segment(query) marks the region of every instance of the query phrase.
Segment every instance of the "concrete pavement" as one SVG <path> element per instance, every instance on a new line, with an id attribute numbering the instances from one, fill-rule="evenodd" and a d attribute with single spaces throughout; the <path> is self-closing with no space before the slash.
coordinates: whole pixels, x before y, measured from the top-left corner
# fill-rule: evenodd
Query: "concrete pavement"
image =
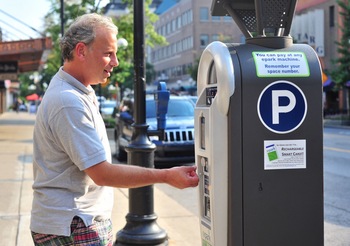
<path id="1" fill-rule="evenodd" d="M 24 245 L 31 240 L 28 226 L 29 224 L 31 204 L 32 165 L 32 133 L 35 116 L 27 114 L 6 113 L 0 116 L 0 154 L 1 158 L 0 165 L 1 172 L 0 173 L 0 229 L 0 245 L 6 246 L 11 245 Z"/>
<path id="2" fill-rule="evenodd" d="M 31 238 L 29 227 L 31 205 L 32 199 L 32 191 L 31 186 L 33 181 L 32 168 L 32 155 L 33 151 L 32 142 L 33 127 L 35 120 L 35 115 L 24 112 L 17 113 L 13 112 L 6 112 L 0 116 L 0 154 L 1 158 L 0 165 L 0 246 L 28 246 L 33 245 Z M 167 232 L 170 246 L 200 246 L 200 240 L 199 226 L 197 214 L 197 188 L 186 189 L 181 191 L 166 185 L 155 185 L 154 190 L 154 198 L 155 213 L 158 215 L 157 224 Z M 112 216 L 113 224 L 113 236 L 126 225 L 125 216 L 128 212 L 128 189 L 115 189 L 115 199 L 114 208 Z"/>
<path id="3" fill-rule="evenodd" d="M 32 197 L 32 191 L 31 186 L 33 181 L 32 170 L 32 139 L 33 127 L 35 120 L 35 115 L 22 112 L 19 113 L 9 112 L 0 115 L 0 220 L 0 246 L 29 246 L 33 245 L 30 234 L 29 226 Z M 198 199 L 197 188 L 179 190 L 166 185 L 155 185 L 154 192 L 154 200 L 155 212 L 158 216 L 157 224 L 167 232 L 170 246 L 200 246 L 200 237 L 198 217 Z M 126 225 L 125 216 L 128 212 L 128 189 L 115 189 L 115 202 L 112 217 L 114 227 L 113 231 L 114 237 L 118 231 Z M 349 228 L 325 222 L 325 246 L 350 246 Z M 114 150 L 113 141 L 110 141 L 112 150 Z M 115 159 L 113 163 L 118 163 Z"/>

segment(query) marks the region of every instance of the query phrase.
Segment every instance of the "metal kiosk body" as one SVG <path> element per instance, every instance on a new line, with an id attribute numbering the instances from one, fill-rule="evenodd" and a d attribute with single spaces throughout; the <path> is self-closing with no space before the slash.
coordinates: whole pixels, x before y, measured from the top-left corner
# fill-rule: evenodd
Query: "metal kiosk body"
<path id="1" fill-rule="evenodd" d="M 212 15 L 231 15 L 246 35 L 246 44 L 226 44 L 219 42 L 212 42 L 204 51 L 200 61 L 198 75 L 198 99 L 195 110 L 195 144 L 196 162 L 200 179 L 199 191 L 201 239 L 203 246 L 241 246 L 319 246 L 324 244 L 323 191 L 323 119 L 321 70 L 318 58 L 312 47 L 302 44 L 293 44 L 289 32 L 294 12 L 296 1 L 263 0 L 259 1 L 213 1 Z M 271 23 L 262 17 L 269 17 L 277 15 L 276 23 Z M 253 31 L 257 33 L 256 37 L 250 36 Z"/>

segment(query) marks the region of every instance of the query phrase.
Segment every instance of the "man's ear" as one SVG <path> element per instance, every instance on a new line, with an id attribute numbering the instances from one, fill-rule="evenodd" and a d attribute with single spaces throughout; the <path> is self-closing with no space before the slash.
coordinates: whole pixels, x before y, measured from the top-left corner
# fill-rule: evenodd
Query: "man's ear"
<path id="1" fill-rule="evenodd" d="M 76 57 L 79 59 L 85 59 L 86 50 L 87 46 L 84 43 L 80 42 L 76 45 L 75 49 Z"/>

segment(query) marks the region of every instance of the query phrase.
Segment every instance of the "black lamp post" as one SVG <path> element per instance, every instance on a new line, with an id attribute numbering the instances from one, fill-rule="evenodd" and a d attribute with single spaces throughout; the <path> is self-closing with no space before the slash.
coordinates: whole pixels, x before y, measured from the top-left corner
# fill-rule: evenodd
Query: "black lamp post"
<path id="1" fill-rule="evenodd" d="M 144 0 L 134 0 L 134 69 L 135 73 L 134 84 L 134 117 L 135 121 L 133 134 L 131 142 L 127 148 L 128 156 L 128 164 L 133 165 L 137 165 L 149 168 L 154 168 L 154 153 L 156 146 L 149 139 L 147 135 L 148 126 L 146 122 L 145 91 L 145 72 L 144 49 Z M 147 187 L 129 189 L 129 212 L 126 216 L 127 223 L 124 228 L 117 233 L 116 246 L 137 245 L 145 245 L 149 246 L 162 245 L 168 245 L 167 235 L 165 231 L 159 227 L 156 221 L 158 216 L 154 213 L 154 205 L 153 186 L 145 186 Z"/>
<path id="2" fill-rule="evenodd" d="M 61 37 L 65 36 L 64 35 L 64 24 L 65 20 L 64 19 L 64 0 L 60 0 L 60 12 L 61 28 Z M 63 62 L 63 58 L 61 58 L 61 66 L 63 66 L 64 60 Z"/>

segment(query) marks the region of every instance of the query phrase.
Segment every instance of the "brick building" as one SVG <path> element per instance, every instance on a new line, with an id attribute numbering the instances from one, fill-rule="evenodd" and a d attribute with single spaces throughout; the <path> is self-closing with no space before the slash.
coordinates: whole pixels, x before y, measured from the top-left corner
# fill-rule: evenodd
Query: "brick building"
<path id="1" fill-rule="evenodd" d="M 297 5 L 291 33 L 295 41 L 299 43 L 305 43 L 311 45 L 315 50 L 320 60 L 323 71 L 327 74 L 336 66 L 331 62 L 338 57 L 336 41 L 341 39 L 342 34 L 338 26 L 342 24 L 339 12 L 340 10 L 336 0 L 299 0 Z M 326 114 L 336 114 L 349 112 L 349 87 L 345 86 L 342 90 L 335 90 L 331 76 L 325 77 L 323 82 L 324 94 L 324 106 Z"/>
<path id="2" fill-rule="evenodd" d="M 159 15 L 159 19 L 155 24 L 156 31 L 167 39 L 168 45 L 156 47 L 148 51 L 148 62 L 154 65 L 157 74 L 155 80 L 159 80 L 173 82 L 185 82 L 192 81 L 187 69 L 196 64 L 206 46 L 211 42 L 219 40 L 225 42 L 242 42 L 244 39 L 243 35 L 230 16 L 225 17 L 211 16 L 211 8 L 212 0 L 183 0 L 179 1 L 171 0 L 164 0 L 155 12 Z M 163 8 L 162 4 L 169 4 Z"/>

